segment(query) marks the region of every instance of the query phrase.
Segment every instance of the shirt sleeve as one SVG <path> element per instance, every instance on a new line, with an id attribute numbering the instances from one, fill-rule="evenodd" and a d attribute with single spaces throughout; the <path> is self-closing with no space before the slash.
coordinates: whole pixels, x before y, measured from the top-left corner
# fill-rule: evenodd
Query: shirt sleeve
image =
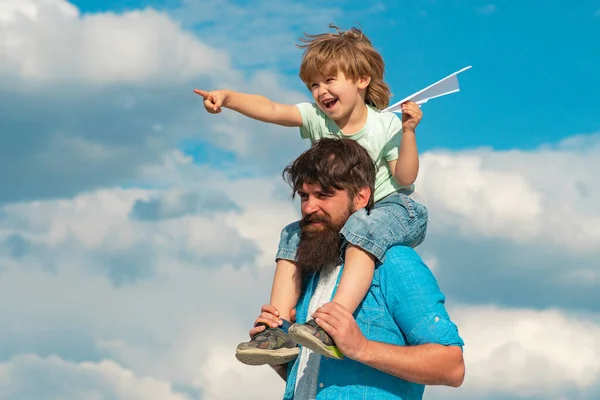
<path id="1" fill-rule="evenodd" d="M 297 103 L 296 105 L 302 117 L 302 125 L 300 128 L 300 134 L 303 139 L 309 139 L 313 140 L 318 138 L 315 137 L 315 132 L 317 132 L 316 125 L 315 127 L 316 121 L 319 117 L 319 111 L 315 104 L 307 102 Z"/>
<path id="2" fill-rule="evenodd" d="M 383 154 L 385 158 L 385 160 L 389 162 L 397 159 L 401 136 L 402 124 L 400 118 L 394 114 L 389 126 L 386 136 L 387 141 L 384 146 Z"/>
<path id="3" fill-rule="evenodd" d="M 407 339 L 408 344 L 415 345 L 430 343 L 435 343 L 443 345 L 453 345 L 462 347 L 464 343 L 458 332 L 458 328 L 451 320 L 445 308 L 445 298 L 441 291 L 433 274 L 413 249 L 402 246 L 395 246 L 388 250 L 384 264 L 380 266 L 381 270 L 380 274 L 381 286 L 384 291 L 388 307 L 395 321 Z"/>

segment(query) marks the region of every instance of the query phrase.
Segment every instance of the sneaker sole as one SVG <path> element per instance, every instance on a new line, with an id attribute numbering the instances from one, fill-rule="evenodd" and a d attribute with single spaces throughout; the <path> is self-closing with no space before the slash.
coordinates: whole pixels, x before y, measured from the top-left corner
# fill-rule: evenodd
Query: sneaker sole
<path id="1" fill-rule="evenodd" d="M 298 344 L 326 357 L 337 359 L 344 359 L 344 356 L 336 346 L 326 346 L 317 338 L 313 336 L 310 332 L 293 325 L 289 328 L 288 335 L 292 341 Z"/>
<path id="2" fill-rule="evenodd" d="M 287 348 L 267 351 L 260 349 L 256 349 L 236 350 L 235 357 L 242 363 L 248 365 L 278 365 L 285 364 L 296 359 L 299 353 L 299 349 L 297 347 L 292 349 Z"/>

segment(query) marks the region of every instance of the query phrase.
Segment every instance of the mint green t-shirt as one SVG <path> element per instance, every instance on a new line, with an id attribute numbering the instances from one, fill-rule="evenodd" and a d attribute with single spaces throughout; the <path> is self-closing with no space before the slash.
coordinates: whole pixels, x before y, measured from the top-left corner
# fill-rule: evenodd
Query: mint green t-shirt
<path id="1" fill-rule="evenodd" d="M 367 105 L 368 113 L 365 125 L 361 130 L 351 135 L 344 135 L 335 122 L 319 109 L 317 105 L 313 103 L 304 102 L 296 105 L 301 113 L 303 124 L 300 130 L 302 138 L 311 140 L 311 144 L 322 138 L 347 138 L 355 140 L 368 152 L 375 163 L 377 171 L 376 176 L 374 198 L 375 202 L 396 191 L 404 188 L 414 190 L 414 185 L 407 187 L 400 186 L 393 178 L 388 162 L 398 159 L 398 151 L 402 126 L 400 118 L 392 112 L 382 112 Z"/>

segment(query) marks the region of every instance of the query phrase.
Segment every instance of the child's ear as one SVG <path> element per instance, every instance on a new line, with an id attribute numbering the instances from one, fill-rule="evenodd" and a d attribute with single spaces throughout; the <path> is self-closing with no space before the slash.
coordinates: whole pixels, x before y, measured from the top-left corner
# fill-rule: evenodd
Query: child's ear
<path id="1" fill-rule="evenodd" d="M 371 79 L 371 77 L 369 76 L 362 76 L 364 77 L 359 77 L 358 82 L 357 81 L 359 89 L 365 89 L 369 86 Z"/>

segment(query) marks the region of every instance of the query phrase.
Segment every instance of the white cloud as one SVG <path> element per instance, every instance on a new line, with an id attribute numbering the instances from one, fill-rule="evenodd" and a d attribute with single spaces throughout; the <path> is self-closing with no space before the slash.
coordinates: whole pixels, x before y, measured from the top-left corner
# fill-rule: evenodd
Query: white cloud
<path id="1" fill-rule="evenodd" d="M 418 187 L 430 208 L 430 227 L 433 231 L 446 232 L 458 228 L 463 235 L 477 237 L 504 238 L 518 243 L 545 244 L 587 252 L 596 252 L 600 237 L 600 214 L 596 205 L 600 202 L 600 190 L 593 171 L 600 170 L 600 135 L 590 135 L 571 138 L 553 148 L 542 148 L 532 151 L 492 151 L 486 149 L 454 153 L 444 152 L 434 152 L 423 155 Z"/>
<path id="2" fill-rule="evenodd" d="M 209 89 L 224 87 L 266 95 L 278 101 L 293 102 L 304 100 L 306 96 L 287 88 L 285 79 L 275 73 L 259 70 L 246 75 L 232 68 L 228 59 L 233 47 L 221 44 L 218 50 L 205 44 L 203 38 L 187 30 L 166 14 L 149 8 L 122 13 L 81 14 L 76 7 L 64 0 L 25 0 L 0 3 L 0 34 L 7 44 L 0 56 L 0 103 L 8 105 L 0 110 L 0 148 L 7 149 L 0 158 L 0 170 L 8 172 L 0 176 L 0 203 L 74 195 L 79 192 L 133 181 L 140 166 L 153 163 L 166 151 L 172 151 L 184 138 L 203 146 L 216 145 L 231 152 L 239 164 L 252 164 L 252 173 L 279 170 L 301 147 L 297 130 L 265 125 L 228 111 L 215 118 L 204 112 L 200 98 L 191 91 L 195 87 Z"/>
<path id="3" fill-rule="evenodd" d="M 223 346 L 215 346 L 209 354 L 200 370 L 200 379 L 197 383 L 202 385 L 204 395 L 206 399 L 215 400 L 244 399 L 250 400 L 277 399 L 282 397 L 285 385 L 284 381 L 268 366 L 250 367 L 239 363 L 232 355 L 231 349 Z"/>
<path id="4" fill-rule="evenodd" d="M 0 310 L 0 319 L 6 338 L 21 335 L 43 343 L 45 335 L 33 332 L 66 331 L 70 335 L 91 337 L 74 362 L 67 362 L 77 370 L 84 360 L 93 366 L 110 359 L 110 369 L 124 374 L 122 365 L 135 377 L 147 377 L 154 382 L 180 386 L 207 399 L 249 398 L 279 398 L 283 383 L 270 369 L 241 366 L 233 356 L 235 345 L 245 337 L 259 306 L 268 300 L 279 229 L 299 216 L 297 206 L 288 200 L 289 191 L 278 177 L 233 179 L 222 172 L 193 164 L 189 158 L 175 152 L 165 155 L 164 164 L 144 167 L 144 179 L 160 184 L 161 189 L 104 189 L 61 200 L 38 201 L 4 206 L 0 226 L 0 241 L 18 233 L 29 245 L 27 258 L 17 258 L 14 252 L 1 255 L 0 302 L 18 305 Z M 558 311 L 540 311 L 461 306 L 450 309 L 466 341 L 467 381 L 459 391 L 441 391 L 442 399 L 455 395 L 481 399 L 500 393 L 548 396 L 573 391 L 580 393 L 594 388 L 598 381 L 600 350 L 597 344 L 600 330 L 596 321 Z M 516 173 L 520 168 L 513 155 L 489 153 L 482 163 L 461 162 L 462 154 L 430 154 L 424 163 L 426 180 L 420 186 L 436 188 L 442 193 L 425 192 L 433 208 L 442 206 L 443 213 L 458 212 L 460 217 L 444 221 L 453 234 L 469 214 L 454 203 L 442 203 L 445 194 L 441 174 L 487 174 L 495 179 L 470 179 L 472 191 L 487 193 L 487 186 L 514 174 L 531 193 L 542 192 L 540 203 L 545 204 L 545 185 L 531 184 L 530 175 Z M 577 143 L 544 153 L 557 162 L 571 162 L 571 172 L 580 169 L 568 156 L 570 151 L 585 163 Z M 503 232 L 501 220 L 514 218 L 514 212 L 500 202 L 489 210 L 500 227 L 494 234 L 512 238 L 510 230 Z M 434 247 L 423 256 L 439 271 L 455 268 L 453 258 L 440 258 Z M 189 206 L 187 195 L 199 203 L 215 198 L 226 206 L 210 208 L 212 212 Z M 155 207 L 156 213 L 132 215 L 137 203 Z M 540 154 L 523 154 L 532 175 Z M 116 287 L 114 273 L 129 274 L 134 278 Z M 593 181 L 578 175 L 592 197 L 597 191 Z M 38 267 L 48 259 L 56 266 L 53 274 Z M 21 358 L 14 356 L 1 367 L 5 370 Z M 65 358 L 65 350 L 54 345 L 54 355 Z M 242 246 L 245 242 L 255 249 L 256 258 Z M 555 174 L 553 169 L 541 168 L 540 174 Z M 165 395 L 179 395 L 165 386 Z M 478 231 L 464 230 L 467 238 Z M 497 270 L 503 266 L 491 264 L 487 268 Z M 482 207 L 487 195 L 475 203 Z M 234 376 L 239 384 L 227 385 Z M 225 261 L 220 268 L 214 268 L 217 261 Z M 29 348 L 23 343 L 17 354 Z M 427 390 L 434 396 L 439 389 Z M 78 386 L 69 393 L 77 395 Z M 153 267 L 147 275 L 148 262 Z"/>
<path id="5" fill-rule="evenodd" d="M 20 335 L 34 341 L 43 341 L 47 331 L 64 331 L 66 335 L 89 335 L 93 340 L 79 357 L 99 353 L 118 371 L 125 364 L 134 376 L 146 376 L 157 382 L 168 382 L 183 386 L 206 399 L 228 399 L 243 393 L 247 399 L 264 398 L 266 392 L 275 398 L 282 393 L 282 380 L 267 368 L 247 369 L 233 357 L 235 346 L 244 339 L 261 304 L 267 301 L 274 264 L 273 259 L 281 223 L 294 219 L 295 210 L 287 198 L 272 193 L 280 187 L 266 179 L 248 179 L 237 182 L 214 180 L 210 174 L 198 183 L 200 193 L 207 191 L 235 203 L 235 208 L 213 209 L 208 216 L 203 212 L 141 220 L 130 216 L 137 201 L 157 200 L 160 210 L 163 201 L 170 208 L 182 193 L 177 184 L 190 181 L 173 179 L 165 190 L 105 189 L 80 195 L 72 199 L 41 201 L 8 205 L 3 208 L 4 216 L 0 221 L 0 241 L 17 233 L 31 244 L 27 258 L 16 258 L 0 251 L 0 265 L 5 265 L 0 282 L 0 300 L 29 306 L 0 310 L 0 322 L 5 328 L 7 339 Z M 203 168 L 190 165 L 188 159 L 178 154 L 172 160 L 167 175 L 173 178 L 178 165 L 183 171 Z M 133 268 L 131 273 L 139 278 L 124 286 L 115 283 L 111 271 Z M 51 257 L 57 271 L 50 275 L 39 268 L 43 257 Z M 154 264 L 154 273 L 149 276 L 134 267 L 149 260 Z M 81 392 L 75 384 L 64 396 L 83 398 L 93 390 Z M 258 261 L 248 249 L 236 250 L 237 243 L 246 243 L 262 257 Z M 257 390 L 256 383 L 274 379 L 268 390 Z M 10 388 L 15 386 L 13 376 L 0 379 Z M 240 379 L 236 385 L 226 385 L 232 374 Z M 272 215 L 262 219 L 264 207 L 275 211 Z M 223 258 L 225 254 L 238 254 L 241 258 L 237 261 L 229 257 Z M 125 255 L 125 263 L 107 256 Z M 121 394 L 118 398 L 138 398 L 131 394 Z M 2 366 L 7 368 L 16 363 L 19 357 Z M 65 351 L 55 347 L 54 351 L 59 357 Z M 140 257 L 138 248 L 151 258 Z M 60 396 L 63 389 L 51 387 Z M 62 367 L 47 363 L 48 369 Z M 30 344 L 22 343 L 21 348 L 26 350 Z"/>
<path id="6" fill-rule="evenodd" d="M 559 310 L 504 309 L 492 306 L 458 306 L 450 310 L 465 342 L 464 353 L 467 372 L 465 382 L 459 390 L 439 389 L 430 389 L 430 394 L 435 394 L 441 398 L 482 398 L 493 394 L 517 395 L 521 398 L 561 399 L 566 398 L 579 398 L 589 390 L 600 387 L 600 316 L 587 314 L 571 316 Z"/>
<path id="7" fill-rule="evenodd" d="M 33 355 L 19 355 L 5 363 L 0 363 L 0 397 L 7 400 L 33 400 L 42 399 L 55 400 L 69 398 L 81 400 L 97 400 L 109 397 L 124 400 L 192 400 L 187 395 L 175 392 L 170 383 L 154 378 L 137 376 L 134 372 L 108 360 L 97 363 L 87 362 L 77 363 L 69 362 L 55 356 L 43 358 Z"/>
<path id="8" fill-rule="evenodd" d="M 17 0 L 0 3 L 0 34 L 5 42 L 5 50 L 0 55 L 0 74 L 17 77 L 30 82 L 82 82 L 94 84 L 119 83 L 139 83 L 154 79 L 182 82 L 199 75 L 210 75 L 218 74 L 222 76 L 231 73 L 227 54 L 205 45 L 190 33 L 182 30 L 180 26 L 166 15 L 149 8 L 144 10 L 118 14 L 110 13 L 81 15 L 76 7 L 64 0 Z"/>
<path id="9" fill-rule="evenodd" d="M 234 346 L 245 337 L 260 305 L 268 300 L 279 230 L 298 217 L 298 208 L 290 200 L 278 172 L 303 146 L 297 131 L 258 123 L 228 111 L 214 118 L 205 114 L 189 83 L 210 89 L 223 86 L 268 95 L 279 101 L 296 102 L 305 95 L 285 89 L 288 82 L 270 71 L 242 74 L 231 68 L 229 59 L 245 65 L 292 65 L 301 52 L 292 46 L 297 34 L 286 22 L 291 19 L 313 32 L 322 32 L 339 11 L 286 2 L 265 2 L 256 8 L 226 3 L 183 2 L 189 18 L 182 27 L 171 17 L 153 10 L 83 15 L 66 0 L 6 0 L 0 3 L 0 34 L 9 47 L 0 56 L 0 102 L 7 105 L 0 112 L 0 149 L 11 149 L 0 157 L 0 202 L 7 199 L 15 204 L 0 206 L 0 303 L 12 305 L 0 309 L 0 397 L 10 398 L 34 379 L 46 397 L 94 399 L 102 397 L 183 399 L 280 398 L 283 383 L 270 369 L 245 367 L 233 358 Z M 566 298 L 597 290 L 600 274 L 597 263 L 575 264 L 584 256 L 595 261 L 598 239 L 600 188 L 591 172 L 598 170 L 599 138 L 591 135 L 574 137 L 557 146 L 526 152 L 496 152 L 486 149 L 466 152 L 435 152 L 423 155 L 419 189 L 429 202 L 432 238 L 423 256 L 448 288 L 448 270 L 472 286 L 464 294 L 475 293 L 479 270 L 489 271 L 492 279 L 509 279 L 512 290 L 528 276 L 528 291 L 549 292 L 558 307 L 568 303 Z M 466 340 L 467 380 L 463 389 L 448 392 L 482 400 L 498 394 L 582 398 L 598 384 L 598 326 L 594 313 L 573 315 L 573 308 L 594 309 L 589 299 L 565 311 L 542 311 L 460 306 L 450 310 Z M 181 138 L 188 137 L 232 151 L 236 158 L 235 168 L 218 171 L 209 165 L 199 166 L 173 148 Z M 502 252 L 517 244 L 544 268 L 506 268 L 505 263 L 477 253 L 483 235 Z M 197 38 L 187 30 L 195 22 L 223 21 L 218 30 L 201 27 Z M 124 181 L 144 182 L 154 189 L 114 187 Z M 455 268 L 467 254 L 477 258 L 476 267 Z M 441 252 L 441 241 L 462 240 L 449 254 Z M 497 289 L 503 301 L 512 301 L 516 291 Z M 559 250 L 568 263 L 552 257 L 551 250 Z M 58 83 L 61 91 L 40 90 Z M 564 293 L 547 289 L 550 280 Z M 493 287 L 482 287 L 488 298 Z M 39 200 L 58 195 L 61 200 Z M 28 398 L 42 398 L 35 391 Z"/>

